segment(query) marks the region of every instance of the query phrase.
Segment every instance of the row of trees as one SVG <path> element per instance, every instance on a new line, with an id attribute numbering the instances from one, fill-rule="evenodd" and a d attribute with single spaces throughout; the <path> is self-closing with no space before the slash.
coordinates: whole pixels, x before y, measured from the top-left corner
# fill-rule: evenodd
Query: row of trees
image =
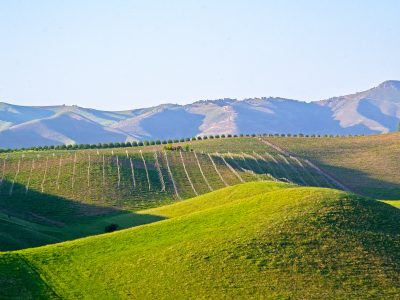
<path id="1" fill-rule="evenodd" d="M 122 142 L 115 142 L 92 144 L 77 144 L 63 145 L 37 146 L 25 148 L 12 149 L 8 148 L 9 149 L 0 148 L 0 153 L 5 153 L 19 151 L 35 151 L 58 150 L 69 150 L 92 149 L 122 148 L 127 147 L 136 147 L 154 145 L 164 145 L 182 142 L 186 142 L 199 140 L 216 139 L 222 138 L 243 137 L 268 137 L 323 137 L 344 137 L 342 136 L 336 135 L 303 134 L 302 133 L 296 134 L 279 134 L 265 133 L 263 134 L 244 134 L 236 135 L 228 134 L 201 136 L 194 137 L 188 138 L 172 139 L 164 140 L 146 140 L 142 141 Z M 354 135 L 346 135 L 350 137 Z"/>

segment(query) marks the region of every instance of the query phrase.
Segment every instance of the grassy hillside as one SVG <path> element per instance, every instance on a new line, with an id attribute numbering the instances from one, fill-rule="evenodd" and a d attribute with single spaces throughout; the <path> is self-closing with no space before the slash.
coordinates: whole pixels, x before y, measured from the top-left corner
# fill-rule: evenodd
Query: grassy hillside
<path id="1" fill-rule="evenodd" d="M 309 159 L 347 185 L 354 192 L 380 199 L 396 200 L 400 198 L 400 133 L 393 133 L 391 134 L 342 138 L 265 138 L 269 141 L 299 156 L 304 159 Z"/>
<path id="2" fill-rule="evenodd" d="M 106 225 L 117 224 L 121 229 L 149 222 L 145 217 L 139 223 L 135 211 L 162 206 L 243 182 L 270 180 L 294 183 L 298 185 L 338 188 L 381 199 L 394 200 L 391 204 L 396 205 L 395 200 L 400 199 L 399 133 L 378 136 L 335 138 L 304 138 L 266 137 L 262 139 L 249 137 L 210 139 L 179 144 L 190 146 L 191 151 L 166 151 L 160 146 L 70 151 L 18 152 L 0 155 L 0 250 L 11 250 L 43 245 L 90 235 L 103 233 Z M 278 151 L 274 145 L 281 147 L 285 152 Z"/>
<path id="3" fill-rule="evenodd" d="M 282 183 L 264 182 L 253 182 L 230 187 L 188 200 L 163 207 L 146 210 L 139 214 L 156 216 L 165 220 L 105 235 L 90 237 L 60 244 L 0 254 L 0 298 L 14 297 L 25 298 L 136 298 L 257 298 L 264 297 L 306 299 L 369 298 L 400 298 L 400 239 L 398 228 L 400 221 L 400 210 L 384 203 L 331 189 L 302 187 Z"/>

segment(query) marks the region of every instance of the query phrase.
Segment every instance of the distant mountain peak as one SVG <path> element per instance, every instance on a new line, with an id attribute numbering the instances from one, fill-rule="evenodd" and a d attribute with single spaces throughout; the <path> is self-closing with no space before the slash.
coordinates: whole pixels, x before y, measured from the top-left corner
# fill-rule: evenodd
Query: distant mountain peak
<path id="1" fill-rule="evenodd" d="M 222 106 L 227 105 L 238 102 L 240 100 L 228 98 L 222 98 L 220 99 L 215 99 L 211 100 L 209 99 L 203 100 L 199 100 L 192 103 L 193 104 L 197 105 L 206 104 L 214 104 Z"/>
<path id="2" fill-rule="evenodd" d="M 400 81 L 396 80 L 387 80 L 380 84 L 377 88 L 390 89 L 395 89 L 400 90 Z"/>

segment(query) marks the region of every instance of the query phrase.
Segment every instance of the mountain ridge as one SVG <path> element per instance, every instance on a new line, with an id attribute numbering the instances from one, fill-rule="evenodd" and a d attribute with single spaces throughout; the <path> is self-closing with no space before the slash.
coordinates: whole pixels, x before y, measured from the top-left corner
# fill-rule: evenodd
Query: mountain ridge
<path id="1" fill-rule="evenodd" d="M 120 142 L 147 139 L 163 139 L 215 134 L 264 133 L 347 134 L 369 134 L 386 133 L 396 130 L 400 119 L 400 80 L 388 80 L 368 90 L 312 102 L 307 102 L 279 97 L 260 97 L 239 99 L 225 98 L 210 100 L 200 100 L 184 105 L 169 103 L 149 107 L 117 111 L 109 111 L 80 107 L 76 105 L 23 106 L 0 102 L 0 147 L 9 148 L 76 143 Z"/>

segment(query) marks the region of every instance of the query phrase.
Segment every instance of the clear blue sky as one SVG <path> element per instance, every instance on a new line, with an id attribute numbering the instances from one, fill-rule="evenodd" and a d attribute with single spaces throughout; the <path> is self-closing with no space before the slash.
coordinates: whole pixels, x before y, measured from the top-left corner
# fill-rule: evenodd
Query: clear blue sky
<path id="1" fill-rule="evenodd" d="M 184 104 L 197 100 L 229 97 L 237 99 L 260 96 L 278 96 L 310 101 L 367 89 L 387 79 L 400 79 L 400 1 L 393 0 L 293 1 L 221 1 L 214 0 L 206 1 L 133 1 L 69 0 L 62 1 L 0 0 L 0 101 L 24 105 L 74 104 L 82 106 L 116 110 L 143 107 L 168 102 Z"/>

